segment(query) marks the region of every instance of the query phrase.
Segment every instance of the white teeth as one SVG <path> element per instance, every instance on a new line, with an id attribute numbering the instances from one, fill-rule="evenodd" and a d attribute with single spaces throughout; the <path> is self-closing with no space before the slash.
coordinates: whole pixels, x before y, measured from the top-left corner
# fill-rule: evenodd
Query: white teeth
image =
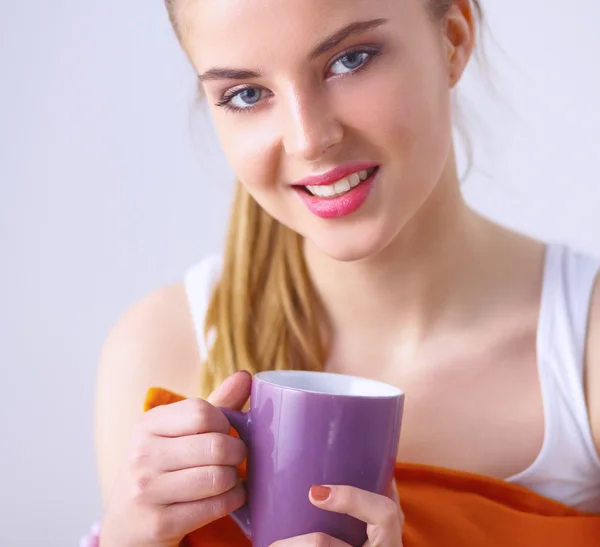
<path id="1" fill-rule="evenodd" d="M 318 191 L 320 191 L 320 195 L 324 197 L 329 197 L 335 195 L 335 190 L 334 185 L 329 185 L 331 186 L 323 186 L 317 187 Z"/>
<path id="2" fill-rule="evenodd" d="M 364 181 L 369 176 L 369 172 L 366 170 L 362 171 L 361 170 L 358 174 L 360 179 L 360 181 Z"/>
<path id="3" fill-rule="evenodd" d="M 348 181 L 349 181 L 351 187 L 354 187 L 358 185 L 361 181 L 360 174 L 358 173 L 354 173 L 348 177 Z"/>
<path id="4" fill-rule="evenodd" d="M 334 193 L 337 194 L 341 194 L 346 192 L 350 190 L 351 186 L 349 178 L 345 178 L 333 184 Z"/>
<path id="5" fill-rule="evenodd" d="M 375 169 L 366 170 L 351 174 L 347 177 L 340 180 L 331 185 L 323 186 L 305 186 L 311 194 L 321 197 L 329 197 L 342 195 L 359 184 L 370 176 Z"/>

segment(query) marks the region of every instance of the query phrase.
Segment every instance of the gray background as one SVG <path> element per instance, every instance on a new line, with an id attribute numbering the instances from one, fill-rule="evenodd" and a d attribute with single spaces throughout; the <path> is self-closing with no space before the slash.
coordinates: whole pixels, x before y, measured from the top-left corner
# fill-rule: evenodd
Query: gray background
<path id="1" fill-rule="evenodd" d="M 194 76 L 172 35 L 161 1 L 0 0 L 0 363 L 2 381 L 0 403 L 0 546 L 14 547 L 42 545 L 53 547 L 74 545 L 100 511 L 91 432 L 93 385 L 98 352 L 108 329 L 125 307 L 157 286 L 180 279 L 185 269 L 207 252 L 219 250 L 226 222 L 233 177 L 214 138 L 209 119 L 193 104 Z M 600 139 L 599 4 L 596 0 L 505 0 L 485 3 L 495 42 L 486 34 L 488 62 L 492 69 L 493 85 L 485 84 L 485 75 L 473 67 L 459 89 L 459 100 L 467 109 L 465 121 L 475 147 L 475 168 L 465 187 L 469 200 L 492 217 L 536 236 L 564 241 L 600 255 L 600 187 L 597 172 Z"/>

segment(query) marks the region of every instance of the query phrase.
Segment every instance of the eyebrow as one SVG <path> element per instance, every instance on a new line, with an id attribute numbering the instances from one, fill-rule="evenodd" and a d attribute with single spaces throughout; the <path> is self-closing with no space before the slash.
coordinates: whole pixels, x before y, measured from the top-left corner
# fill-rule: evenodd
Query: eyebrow
<path id="1" fill-rule="evenodd" d="M 332 49 L 351 36 L 363 33 L 378 27 L 388 22 L 387 18 L 380 18 L 371 20 L 356 22 L 350 24 L 340 29 L 324 40 L 311 51 L 307 57 L 310 62 Z M 214 67 L 199 75 L 199 81 L 220 80 L 224 79 L 241 80 L 260 77 L 263 75 L 258 71 L 220 67 Z"/>

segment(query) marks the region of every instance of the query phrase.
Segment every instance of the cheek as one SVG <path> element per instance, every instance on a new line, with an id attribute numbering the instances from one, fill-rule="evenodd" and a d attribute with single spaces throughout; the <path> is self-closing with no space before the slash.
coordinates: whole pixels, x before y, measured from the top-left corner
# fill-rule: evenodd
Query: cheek
<path id="1" fill-rule="evenodd" d="M 266 117 L 261 118 L 261 113 L 229 113 L 224 114 L 217 113 L 216 123 L 218 135 L 226 157 L 237 178 L 247 187 L 261 189 L 271 186 L 277 176 L 278 166 L 276 158 L 276 133 Z"/>
<path id="2" fill-rule="evenodd" d="M 433 133 L 440 134 L 446 113 L 445 105 L 447 98 L 436 82 L 425 79 L 413 78 L 402 82 L 381 99 L 380 103 L 390 105 L 389 112 L 380 112 L 380 119 L 386 123 L 389 132 L 406 141 L 406 144 L 418 144 L 418 141 L 424 138 L 430 139 Z"/>
<path id="3" fill-rule="evenodd" d="M 374 115 L 375 119 L 381 120 L 378 124 L 380 138 L 399 174 L 405 185 L 429 187 L 438 180 L 447 161 L 451 146 L 451 124 L 449 91 L 434 73 L 403 80 L 379 97 Z"/>
<path id="4" fill-rule="evenodd" d="M 370 151 L 385 156 L 377 158 L 382 161 L 397 158 L 406 158 L 424 144 L 432 145 L 431 139 L 439 141 L 446 131 L 448 114 L 447 110 L 448 90 L 443 84 L 435 67 L 428 68 L 406 65 L 394 67 L 363 85 L 358 86 L 351 94 L 346 90 L 338 99 L 343 102 L 344 120 L 346 125 L 358 135 L 364 137 L 363 144 L 375 146 L 376 150 Z M 369 155 L 369 150 L 362 151 Z"/>

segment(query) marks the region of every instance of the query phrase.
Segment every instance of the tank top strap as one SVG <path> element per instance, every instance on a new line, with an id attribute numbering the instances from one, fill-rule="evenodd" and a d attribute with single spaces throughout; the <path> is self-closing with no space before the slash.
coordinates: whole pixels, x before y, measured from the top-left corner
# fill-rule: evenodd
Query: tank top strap
<path id="1" fill-rule="evenodd" d="M 544 407 L 545 433 L 543 446 L 535 462 L 526 470 L 508 479 L 536 491 L 541 494 L 580 509 L 590 511 L 600 510 L 597 494 L 600 484 L 600 459 L 595 448 L 588 418 L 583 378 L 583 371 L 591 298 L 595 280 L 600 268 L 600 260 L 560 244 L 549 244 L 547 248 L 538 329 L 537 349 L 539 377 Z"/>
<path id="2" fill-rule="evenodd" d="M 207 340 L 205 334 L 205 324 L 206 316 L 212 292 L 217 282 L 221 272 L 222 260 L 220 255 L 211 255 L 204 258 L 195 264 L 186 271 L 184 279 L 184 284 L 188 302 L 189 309 L 191 314 L 196 334 L 200 357 L 204 361 L 207 357 L 210 340 Z"/>
<path id="3" fill-rule="evenodd" d="M 548 244 L 547 251 L 544 286 L 540 314 L 540 322 L 538 336 L 539 340 L 538 349 L 542 362 L 557 362 L 557 359 L 544 359 L 549 355 L 560 356 L 561 369 L 557 373 L 568 372 L 573 375 L 579 390 L 583 383 L 583 369 L 590 309 L 593 287 L 600 268 L 600 260 L 560 244 Z"/>

